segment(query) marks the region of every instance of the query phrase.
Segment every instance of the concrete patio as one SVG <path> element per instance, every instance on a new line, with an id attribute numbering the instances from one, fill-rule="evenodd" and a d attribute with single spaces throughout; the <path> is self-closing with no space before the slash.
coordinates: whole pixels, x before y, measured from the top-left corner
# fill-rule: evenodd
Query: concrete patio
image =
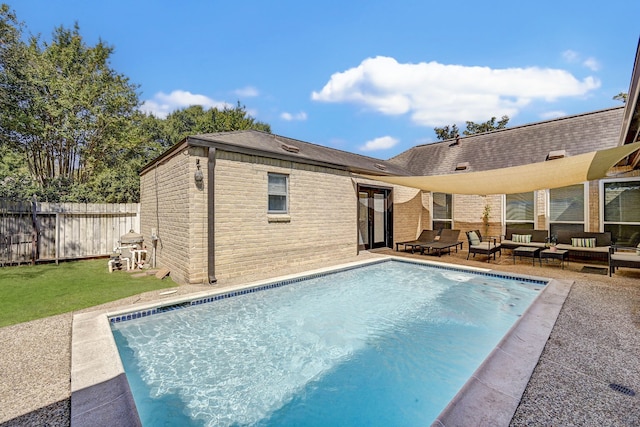
<path id="1" fill-rule="evenodd" d="M 484 256 L 466 261 L 466 250 L 439 257 L 397 252 L 387 249 L 361 253 L 352 260 L 374 257 L 378 254 L 396 255 L 492 269 L 508 272 L 574 281 L 573 285 L 510 425 L 617 426 L 640 425 L 640 355 L 637 350 L 640 346 L 640 271 L 622 268 L 611 278 L 606 275 L 583 271 L 584 264 L 571 262 L 564 270 L 554 263 L 533 266 L 527 258 L 514 263 L 509 252 L 488 265 Z M 70 424 L 70 374 L 72 313 L 69 313 L 0 329 L 0 341 L 3 345 L 0 361 L 1 380 L 0 385 L 0 426 L 65 426 Z M 160 299 L 158 292 L 151 292 L 89 309 L 120 307 Z M 188 294 L 212 288 L 190 285 L 177 288 L 177 294 Z M 277 271 L 278 275 L 298 272 L 293 269 L 287 272 Z M 633 397 L 623 392 L 629 390 L 637 392 Z M 623 386 L 615 391 L 609 384 Z M 246 282 L 260 279 L 252 276 Z M 228 287 L 238 283 L 223 283 Z"/>

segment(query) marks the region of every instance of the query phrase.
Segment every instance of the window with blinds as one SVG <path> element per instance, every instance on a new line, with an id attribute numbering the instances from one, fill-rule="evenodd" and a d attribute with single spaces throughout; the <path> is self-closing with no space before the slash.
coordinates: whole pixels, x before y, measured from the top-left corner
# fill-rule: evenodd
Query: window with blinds
<path id="1" fill-rule="evenodd" d="M 617 244 L 621 246 L 637 246 L 640 242 L 640 180 L 626 180 L 622 181 L 611 181 L 603 183 L 604 193 L 603 201 L 604 205 L 603 213 L 604 231 L 610 231 Z"/>
<path id="2" fill-rule="evenodd" d="M 268 213 L 288 213 L 288 175 L 272 173 L 268 173 Z"/>
<path id="3" fill-rule="evenodd" d="M 453 229 L 452 202 L 452 194 L 446 193 L 432 193 L 432 210 L 433 214 L 432 225 L 432 230 L 448 229 Z"/>
<path id="4" fill-rule="evenodd" d="M 535 192 L 527 192 L 525 193 L 509 194 L 505 195 L 505 222 L 507 227 L 511 227 L 529 229 L 534 229 L 535 221 Z"/>
<path id="5" fill-rule="evenodd" d="M 570 186 L 559 188 L 549 190 L 549 212 L 550 232 L 552 236 L 557 234 L 558 230 L 579 231 L 584 231 L 585 217 L 585 191 L 583 183 Z"/>

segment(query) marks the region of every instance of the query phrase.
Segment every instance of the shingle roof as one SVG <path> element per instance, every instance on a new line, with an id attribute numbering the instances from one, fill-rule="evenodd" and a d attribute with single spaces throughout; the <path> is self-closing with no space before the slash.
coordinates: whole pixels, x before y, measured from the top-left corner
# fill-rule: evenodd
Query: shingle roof
<path id="1" fill-rule="evenodd" d="M 200 143 L 234 151 L 255 154 L 260 154 L 268 157 L 283 158 L 304 163 L 317 164 L 359 172 L 367 172 L 371 174 L 409 175 L 408 171 L 401 166 L 387 161 L 360 155 L 285 137 L 254 130 L 236 131 L 196 135 L 188 137 L 188 143 L 193 144 Z"/>
<path id="2" fill-rule="evenodd" d="M 417 146 L 410 149 L 389 160 L 390 162 L 407 169 L 414 175 L 442 175 L 496 169 L 545 161 L 551 151 L 565 150 L 567 157 L 613 147 L 618 145 L 624 106 L 603 110 L 474 135 L 459 138 L 459 143 L 455 144 L 456 140 L 450 140 Z M 467 161 L 469 165 L 464 171 L 455 172 L 456 166 Z"/>

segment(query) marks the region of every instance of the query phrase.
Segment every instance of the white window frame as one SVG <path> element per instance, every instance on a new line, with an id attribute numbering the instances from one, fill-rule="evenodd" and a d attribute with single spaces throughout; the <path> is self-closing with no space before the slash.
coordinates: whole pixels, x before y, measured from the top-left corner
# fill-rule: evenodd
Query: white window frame
<path id="1" fill-rule="evenodd" d="M 504 226 L 507 227 L 512 223 L 519 222 L 528 222 L 530 221 L 514 220 L 507 220 L 507 194 L 502 194 L 502 215 Z M 533 193 L 533 219 L 532 223 L 533 225 L 533 229 L 537 229 L 538 217 L 538 195 L 536 190 L 529 192 L 523 192 L 526 193 Z"/>
<path id="2" fill-rule="evenodd" d="M 583 201 L 584 199 L 583 208 L 583 232 L 586 228 L 587 224 L 589 224 L 589 187 L 588 182 L 584 182 L 576 185 L 583 185 Z M 546 219 L 546 227 L 551 234 L 551 223 L 566 224 L 574 224 L 577 222 L 569 221 L 551 221 L 551 206 L 550 189 L 546 189 L 546 211 L 545 215 Z"/>
<path id="3" fill-rule="evenodd" d="M 624 182 L 635 181 L 640 183 L 640 176 L 638 177 L 610 178 L 600 180 L 599 183 L 599 227 L 600 231 L 604 231 L 605 227 L 605 194 L 604 187 L 606 183 L 615 182 Z M 636 225 L 640 226 L 640 222 L 612 222 L 610 221 L 606 223 L 615 224 Z"/>
<path id="4" fill-rule="evenodd" d="M 275 173 L 269 172 L 267 182 L 267 213 L 271 215 L 285 215 L 289 213 L 289 175 L 281 173 Z M 272 191 L 269 185 L 270 177 L 285 177 L 285 191 L 283 192 Z M 271 196 L 285 196 L 285 210 L 274 210 L 270 209 L 270 200 Z"/>
<path id="5" fill-rule="evenodd" d="M 431 192 L 430 203 L 431 201 L 430 211 L 431 209 L 431 225 L 433 230 L 433 225 L 435 221 L 444 222 L 450 222 L 452 230 L 454 227 L 454 215 L 455 203 L 454 201 L 455 195 L 451 193 L 435 192 Z M 443 194 L 451 194 L 451 218 L 436 218 L 434 214 L 434 193 Z"/>

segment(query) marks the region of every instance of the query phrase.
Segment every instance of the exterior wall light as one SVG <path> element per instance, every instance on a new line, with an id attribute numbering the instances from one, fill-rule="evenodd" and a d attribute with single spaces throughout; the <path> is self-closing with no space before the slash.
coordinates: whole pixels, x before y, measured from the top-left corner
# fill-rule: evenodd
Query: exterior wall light
<path id="1" fill-rule="evenodd" d="M 201 171 L 200 164 L 200 160 L 198 159 L 197 158 L 196 163 L 197 169 L 194 174 L 194 179 L 197 184 L 201 184 L 203 181 L 203 172 Z"/>

